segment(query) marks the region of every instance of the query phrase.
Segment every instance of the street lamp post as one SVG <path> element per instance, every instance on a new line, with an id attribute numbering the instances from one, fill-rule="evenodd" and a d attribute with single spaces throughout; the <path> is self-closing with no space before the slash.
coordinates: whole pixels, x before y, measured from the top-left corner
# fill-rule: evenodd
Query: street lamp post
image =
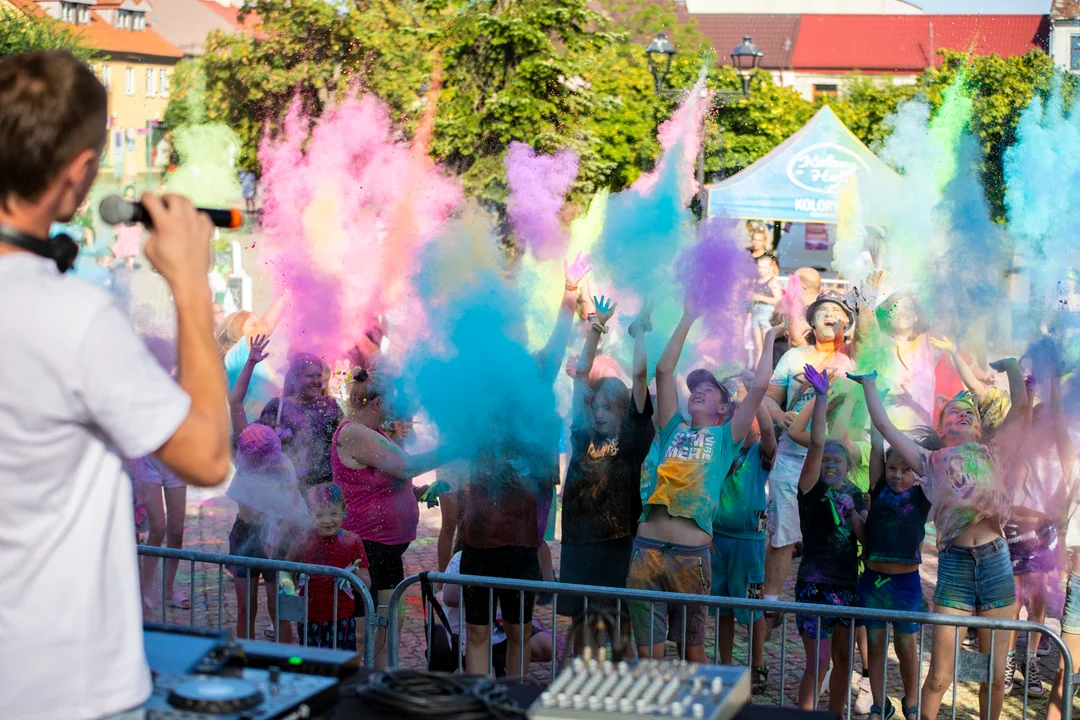
<path id="1" fill-rule="evenodd" d="M 713 91 L 712 107 L 721 108 L 730 100 L 746 98 L 750 96 L 750 83 L 753 71 L 759 67 L 763 53 L 752 41 L 750 36 L 744 36 L 743 42 L 732 51 L 730 55 L 732 65 L 739 74 L 742 85 L 742 91 Z M 677 51 L 675 47 L 668 39 L 666 33 L 660 32 L 645 49 L 650 71 L 656 82 L 655 93 L 667 97 L 681 97 L 688 92 L 684 89 L 672 89 L 664 87 L 664 82 L 669 74 L 673 58 Z M 707 213 L 707 194 L 704 185 L 705 143 L 703 137 L 699 150 L 696 172 L 699 189 L 699 200 L 703 218 Z"/>

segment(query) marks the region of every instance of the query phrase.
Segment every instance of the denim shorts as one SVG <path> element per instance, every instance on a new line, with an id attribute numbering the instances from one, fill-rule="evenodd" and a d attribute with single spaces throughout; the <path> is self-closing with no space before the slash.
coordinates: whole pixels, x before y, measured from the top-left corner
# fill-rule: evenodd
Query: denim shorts
<path id="1" fill-rule="evenodd" d="M 634 546 L 626 587 L 634 589 L 704 595 L 710 594 L 711 570 L 710 546 L 690 546 L 638 537 L 634 541 Z M 669 640 L 681 643 L 684 629 L 687 646 L 703 645 L 706 633 L 706 608 L 702 605 L 674 606 L 663 602 L 632 601 L 629 605 L 635 641 L 638 646 L 654 645 Z"/>
<path id="2" fill-rule="evenodd" d="M 1016 593 L 1010 554 L 1006 540 L 1000 536 L 992 542 L 972 548 L 951 546 L 939 553 L 938 578 L 934 598 L 935 606 L 942 606 L 969 612 L 976 612 L 1000 608 L 1015 604 Z"/>
<path id="3" fill-rule="evenodd" d="M 867 568 L 861 577 L 856 590 L 860 607 L 908 612 L 923 612 L 923 594 L 919 570 L 901 574 L 886 574 Z M 900 634 L 915 634 L 918 630 L 918 624 L 911 622 L 892 622 L 894 632 Z M 874 629 L 885 629 L 887 621 L 881 620 L 858 620 L 856 625 Z"/>
<path id="4" fill-rule="evenodd" d="M 765 539 L 744 539 L 732 538 L 713 533 L 711 595 L 719 597 L 760 600 L 763 596 L 765 553 Z M 735 617 L 738 623 L 745 625 L 750 623 L 751 611 L 742 609 L 716 608 L 715 614 L 722 617 Z M 762 612 L 754 612 L 754 620 L 761 618 Z"/>
<path id="5" fill-rule="evenodd" d="M 1061 620 L 1061 629 L 1063 633 L 1080 635 L 1080 576 L 1070 572 L 1068 580 L 1065 603 Z"/>

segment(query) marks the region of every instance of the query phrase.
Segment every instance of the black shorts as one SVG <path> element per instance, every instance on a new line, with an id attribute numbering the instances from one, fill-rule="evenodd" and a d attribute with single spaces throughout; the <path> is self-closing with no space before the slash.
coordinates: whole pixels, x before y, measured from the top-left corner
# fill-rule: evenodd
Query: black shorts
<path id="1" fill-rule="evenodd" d="M 618 588 L 625 588 L 633 550 L 634 536 L 592 543 L 563 543 L 560 566 L 560 582 Z M 585 596 L 578 595 L 560 594 L 557 599 L 557 611 L 559 615 L 577 618 L 584 614 Z M 616 600 L 589 597 L 589 608 L 602 608 L 613 610 Z M 620 601 L 620 608 L 624 617 L 628 617 L 628 608 L 625 601 Z"/>
<path id="2" fill-rule="evenodd" d="M 465 544 L 462 551 L 460 570 L 461 575 L 469 575 L 539 581 L 542 577 L 540 568 L 538 548 L 526 547 L 504 547 L 481 549 Z M 524 592 L 524 617 L 521 613 L 520 595 L 518 591 L 494 589 L 492 597 L 500 606 L 504 622 L 516 625 L 531 623 L 535 593 Z M 493 616 L 494 609 L 489 603 L 489 589 L 485 587 L 465 587 L 463 593 L 465 608 L 465 622 L 474 625 L 487 625 Z"/>
<path id="3" fill-rule="evenodd" d="M 382 590 L 392 590 L 404 580 L 403 554 L 408 549 L 410 542 L 396 545 L 387 545 L 364 539 L 363 544 L 369 563 L 369 572 L 371 580 L 370 590 L 374 604 L 379 605 L 376 593 Z M 354 613 L 354 617 L 365 617 L 364 603 L 357 597 Z"/>
<path id="4" fill-rule="evenodd" d="M 261 559 L 267 559 L 265 548 L 266 528 L 262 525 L 247 522 L 238 516 L 229 534 L 229 554 L 234 556 Z M 276 573 L 269 571 L 252 569 L 241 565 L 229 564 L 224 567 L 235 579 L 254 579 L 257 584 L 260 575 L 268 582 L 275 581 Z"/>

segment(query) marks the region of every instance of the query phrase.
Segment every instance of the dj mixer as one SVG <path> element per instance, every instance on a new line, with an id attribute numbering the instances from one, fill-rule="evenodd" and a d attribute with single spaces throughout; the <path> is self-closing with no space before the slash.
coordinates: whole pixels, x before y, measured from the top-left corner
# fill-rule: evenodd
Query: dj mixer
<path id="1" fill-rule="evenodd" d="M 528 710 L 529 720 L 599 720 L 605 718 L 628 720 L 654 720 L 658 718 L 687 718 L 693 720 L 728 720 L 738 714 L 750 698 L 750 673 L 745 667 L 721 666 L 675 661 L 627 661 L 616 663 L 604 660 L 577 659 L 561 673 L 552 684 Z"/>

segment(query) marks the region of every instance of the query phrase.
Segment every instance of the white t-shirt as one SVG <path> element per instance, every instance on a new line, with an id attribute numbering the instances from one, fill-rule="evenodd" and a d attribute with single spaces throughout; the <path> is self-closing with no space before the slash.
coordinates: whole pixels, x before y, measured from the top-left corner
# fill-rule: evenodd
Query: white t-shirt
<path id="1" fill-rule="evenodd" d="M 3 717 L 24 720 L 85 720 L 111 715 L 143 704 L 152 688 L 143 646 L 131 488 L 120 458 L 143 456 L 158 450 L 186 418 L 191 400 L 156 362 L 110 294 L 71 277 L 59 275 L 53 262 L 27 253 L 0 254 L 0 706 Z"/>
<path id="2" fill-rule="evenodd" d="M 785 411 L 798 413 L 813 399 L 815 391 L 805 378 L 805 366 L 810 363 L 820 370 L 821 356 L 813 345 L 789 349 L 778 362 L 769 383 L 786 389 L 786 400 Z M 828 378 L 844 377 L 855 368 L 851 356 L 852 349 L 850 345 L 845 345 L 824 360 L 824 368 L 828 370 Z M 805 457 L 808 449 L 796 443 L 784 432 L 778 444 L 778 452 L 799 457 Z"/>

